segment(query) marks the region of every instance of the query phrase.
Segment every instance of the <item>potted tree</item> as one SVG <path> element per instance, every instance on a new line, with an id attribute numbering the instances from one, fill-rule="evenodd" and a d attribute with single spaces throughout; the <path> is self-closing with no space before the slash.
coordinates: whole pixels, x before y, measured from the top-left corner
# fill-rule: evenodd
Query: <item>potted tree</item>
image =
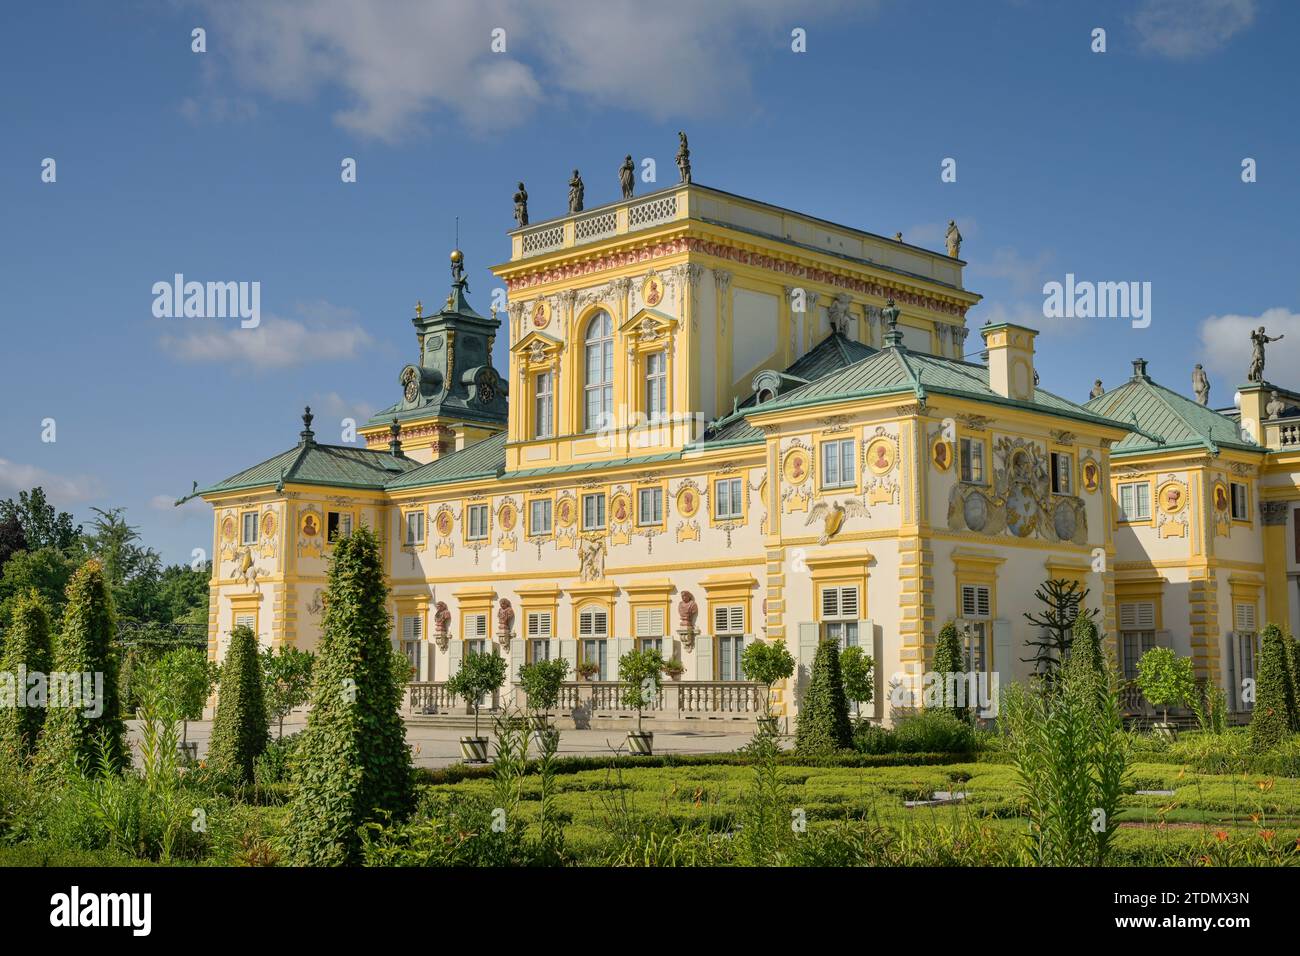
<path id="1" fill-rule="evenodd" d="M 673 680 L 679 680 L 684 672 L 684 666 L 679 657 L 675 656 L 665 662 L 663 668 L 663 673 Z"/>
<path id="2" fill-rule="evenodd" d="M 644 732 L 642 728 L 642 717 L 644 708 L 653 705 L 658 699 L 661 686 L 661 676 L 664 666 L 663 658 L 658 650 L 632 650 L 619 658 L 619 678 L 625 685 L 622 690 L 623 705 L 637 710 L 637 729 L 627 734 L 629 746 L 633 754 L 651 755 L 653 746 L 653 732 Z"/>
<path id="3" fill-rule="evenodd" d="M 1162 708 L 1164 718 L 1153 726 L 1156 734 L 1171 739 L 1176 735 L 1175 727 L 1168 721 L 1168 709 L 1170 705 L 1181 706 L 1194 699 L 1196 691 L 1193 663 L 1190 658 L 1178 657 L 1172 649 L 1163 647 L 1150 648 L 1139 660 L 1137 684 L 1146 700 L 1154 707 Z"/>
<path id="4" fill-rule="evenodd" d="M 771 715 L 772 689 L 776 683 L 793 676 L 797 663 L 783 642 L 755 641 L 744 648 L 741 662 L 745 676 L 765 685 L 763 715 L 757 719 L 760 733 L 776 736 L 778 727 L 777 718 Z"/>
<path id="5" fill-rule="evenodd" d="M 562 657 L 523 665 L 519 671 L 520 686 L 525 693 L 530 722 L 538 747 L 544 746 L 544 736 L 556 732 L 548 719 L 550 711 L 558 706 L 560 689 L 568 670 L 568 663 Z"/>
<path id="6" fill-rule="evenodd" d="M 498 691 L 505 682 L 507 667 L 505 659 L 490 651 L 482 653 L 470 653 L 465 656 L 458 672 L 447 681 L 446 686 L 450 693 L 472 703 L 474 711 L 474 737 L 460 737 L 461 752 L 466 761 L 476 763 L 486 762 L 488 754 L 488 738 L 479 735 L 479 715 L 481 698 L 488 693 Z"/>

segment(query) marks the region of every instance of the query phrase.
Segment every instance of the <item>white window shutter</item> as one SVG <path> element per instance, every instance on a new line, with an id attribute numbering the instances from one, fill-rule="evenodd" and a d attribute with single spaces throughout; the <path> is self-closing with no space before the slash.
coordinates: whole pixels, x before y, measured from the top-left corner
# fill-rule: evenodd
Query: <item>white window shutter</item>
<path id="1" fill-rule="evenodd" d="M 615 646 L 614 650 L 615 652 L 613 665 L 613 670 L 617 676 L 619 662 L 625 654 L 635 649 L 635 642 L 633 638 L 616 638 L 614 642 Z"/>
<path id="2" fill-rule="evenodd" d="M 816 622 L 799 622 L 799 640 L 797 661 L 798 665 L 796 677 L 800 698 L 810 679 L 813 665 L 820 638 L 820 628 Z"/>
<path id="3" fill-rule="evenodd" d="M 558 640 L 558 647 L 558 656 L 569 664 L 566 679 L 575 681 L 578 656 L 578 640 Z"/>
<path id="4" fill-rule="evenodd" d="M 1173 649 L 1173 636 L 1171 631 L 1167 630 L 1160 630 L 1155 632 L 1155 636 L 1154 646 L 1157 647 Z"/>
<path id="5" fill-rule="evenodd" d="M 448 643 L 448 677 L 454 676 L 459 671 L 463 658 L 464 645 L 462 641 L 457 640 L 453 640 Z"/>
<path id="6" fill-rule="evenodd" d="M 841 589 L 840 610 L 840 616 L 848 618 L 855 618 L 859 612 L 859 589 L 856 587 L 845 587 Z"/>
<path id="7" fill-rule="evenodd" d="M 1242 603 L 1235 606 L 1234 620 L 1235 630 L 1248 632 L 1255 631 L 1257 621 L 1255 605 Z"/>
<path id="8" fill-rule="evenodd" d="M 699 681 L 713 681 L 714 676 L 713 641 L 708 635 L 700 635 L 696 642 L 695 659 L 695 669 L 694 680 Z"/>
<path id="9" fill-rule="evenodd" d="M 1013 646 L 1012 626 L 1010 620 L 999 619 L 992 621 L 993 641 L 993 666 L 998 674 L 999 686 L 1004 687 L 1010 684 L 1014 679 L 1016 662 Z"/>
<path id="10" fill-rule="evenodd" d="M 839 589 L 834 587 L 827 587 L 822 589 L 822 618 L 838 618 L 840 615 L 839 604 Z"/>
<path id="11" fill-rule="evenodd" d="M 735 605 L 730 607 L 730 629 L 732 633 L 742 633 L 744 630 L 744 609 L 743 605 Z"/>
<path id="12" fill-rule="evenodd" d="M 714 633 L 720 633 L 728 630 L 729 618 L 728 609 L 724 606 L 716 606 L 714 609 Z"/>

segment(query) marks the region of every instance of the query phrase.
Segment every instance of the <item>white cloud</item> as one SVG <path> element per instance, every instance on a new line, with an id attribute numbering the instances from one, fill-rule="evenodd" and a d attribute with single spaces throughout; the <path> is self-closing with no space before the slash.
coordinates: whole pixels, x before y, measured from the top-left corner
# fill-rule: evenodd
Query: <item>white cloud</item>
<path id="1" fill-rule="evenodd" d="M 974 255 L 968 258 L 967 274 L 974 276 L 983 276 L 1006 281 L 1012 294 L 1017 297 L 1036 295 L 1041 297 L 1042 287 L 1047 277 L 1047 268 L 1053 257 L 1051 252 L 1045 250 L 1032 259 L 1028 258 L 1015 249 L 1008 247 L 994 249 L 988 256 Z"/>
<path id="2" fill-rule="evenodd" d="M 337 392 L 313 395 L 312 402 L 313 410 L 317 413 L 319 422 L 329 419 L 341 421 L 345 418 L 352 418 L 359 424 L 364 424 L 374 412 L 374 406 L 364 401 L 353 401 L 345 399 Z M 318 423 L 317 430 L 321 428 Z"/>
<path id="3" fill-rule="evenodd" d="M 34 465 L 19 463 L 0 458 L 0 495 L 7 497 L 17 492 L 39 486 L 44 489 L 51 501 L 63 506 L 87 501 L 97 497 L 103 488 L 98 478 L 87 475 L 68 476 L 60 475 Z"/>
<path id="4" fill-rule="evenodd" d="M 1222 46 L 1232 37 L 1252 24 L 1256 13 L 1256 0 L 1144 0 L 1130 18 L 1140 37 L 1142 50 L 1173 59 L 1186 59 L 1210 53 Z"/>
<path id="5" fill-rule="evenodd" d="M 161 319 L 179 331 L 164 332 L 159 339 L 160 346 L 171 355 L 183 361 L 227 363 L 237 367 L 261 370 L 281 368 L 317 362 L 352 359 L 362 349 L 372 344 L 372 337 L 356 320 L 354 312 L 325 303 L 296 307 L 299 314 L 311 316 L 304 321 L 267 314 L 256 328 L 243 329 L 237 321 L 214 319 Z"/>
<path id="6" fill-rule="evenodd" d="M 1282 341 L 1266 345 L 1265 379 L 1271 375 L 1279 380 L 1279 384 L 1291 387 L 1299 386 L 1295 370 L 1300 367 L 1300 314 L 1281 307 L 1266 310 L 1258 316 L 1227 315 L 1211 316 L 1200 322 L 1202 362 L 1209 370 L 1224 376 L 1232 386 L 1246 381 L 1252 355 L 1251 332 L 1263 325 L 1270 337 L 1284 336 Z"/>
<path id="7" fill-rule="evenodd" d="M 342 94 L 345 105 L 335 111 L 335 122 L 358 133 L 392 142 L 422 128 L 421 115 L 433 110 L 449 110 L 478 133 L 507 128 L 525 119 L 539 103 L 575 96 L 595 105 L 614 105 L 662 120 L 672 116 L 714 114 L 746 105 L 753 69 L 762 58 L 788 52 L 792 27 L 808 28 L 810 50 L 816 43 L 814 24 L 833 11 L 847 17 L 876 6 L 876 0 L 805 0 L 795 18 L 769 0 L 660 0 L 649 7 L 640 0 L 400 0 L 379 4 L 361 4 L 346 0 L 198 0 L 215 29 L 209 29 L 209 50 L 231 57 L 231 73 L 250 88 L 289 101 Z M 492 30 L 506 30 L 506 53 L 491 52 Z"/>

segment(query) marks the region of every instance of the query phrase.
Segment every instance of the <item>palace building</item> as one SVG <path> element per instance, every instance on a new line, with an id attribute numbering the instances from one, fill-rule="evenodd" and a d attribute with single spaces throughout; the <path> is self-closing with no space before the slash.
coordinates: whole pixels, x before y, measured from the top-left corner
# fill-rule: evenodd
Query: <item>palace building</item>
<path id="1" fill-rule="evenodd" d="M 978 304 L 951 242 L 947 255 L 688 182 L 511 231 L 509 260 L 494 268 L 510 298 L 505 320 L 474 311 L 460 251 L 452 252 L 452 287 L 440 309 L 415 308 L 411 361 L 399 371 L 395 401 L 360 429 L 366 447 L 318 443 L 307 414 L 296 445 L 197 493 L 215 508 L 210 653 L 219 659 L 232 627 L 248 623 L 264 644 L 313 648 L 319 637 L 327 566 L 335 540 L 362 524 L 381 530 L 390 579 L 393 638 L 412 662 L 412 707 L 427 713 L 450 706 L 442 685 L 468 652 L 495 650 L 517 667 L 541 656 L 567 659 L 574 682 L 564 705 L 617 717 L 617 658 L 632 647 L 656 647 L 682 671 L 665 684 L 665 719 L 753 715 L 753 686 L 744 681 L 740 653 L 750 641 L 785 641 L 801 668 L 777 693 L 778 713 L 792 715 L 819 639 L 861 646 L 876 660 L 876 695 L 866 713 L 888 722 L 892 689 L 929 671 L 937 632 L 949 620 L 961 624 L 971 671 L 997 673 L 1003 683 L 1030 675 L 1036 588 L 1047 578 L 1078 580 L 1126 677 L 1149 646 L 1172 646 L 1244 710 L 1243 680 L 1253 675 L 1258 630 L 1268 621 L 1300 629 L 1300 413 L 1300 396 L 1256 380 L 1240 387 L 1239 404 L 1223 413 L 1157 384 L 1141 359 L 1128 382 L 1081 405 L 1039 386 L 1032 328 L 985 323 L 968 342 L 967 312 Z M 493 344 L 505 321 L 509 368 L 493 367 Z"/>

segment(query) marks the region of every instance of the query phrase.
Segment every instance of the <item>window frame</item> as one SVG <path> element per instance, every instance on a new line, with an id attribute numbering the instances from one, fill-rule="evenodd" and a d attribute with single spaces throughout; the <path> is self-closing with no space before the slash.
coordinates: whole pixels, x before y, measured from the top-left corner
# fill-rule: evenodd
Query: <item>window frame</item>
<path id="1" fill-rule="evenodd" d="M 858 483 L 857 466 L 857 442 L 854 437 L 827 440 L 820 443 L 820 454 L 819 487 L 829 490 L 850 489 L 856 488 Z M 831 479 L 831 461 L 834 461 L 835 479 Z M 849 474 L 847 478 L 843 475 L 847 464 Z"/>
<path id="2" fill-rule="evenodd" d="M 1153 494 L 1150 480 L 1144 479 L 1117 482 L 1115 498 L 1117 521 L 1121 523 L 1133 524 L 1150 522 L 1154 513 L 1152 507 Z M 1141 488 L 1145 489 L 1146 499 L 1146 514 L 1127 515 L 1123 505 L 1123 495 L 1126 488 L 1136 489 Z M 1135 489 L 1134 493 L 1135 503 L 1138 496 Z"/>
<path id="3" fill-rule="evenodd" d="M 669 419 L 668 383 L 668 358 L 666 350 L 660 349 L 645 354 L 643 369 L 645 382 L 644 397 L 644 413 L 647 424 L 661 424 Z M 658 364 L 658 371 L 651 370 L 654 364 Z"/>
<path id="4" fill-rule="evenodd" d="M 637 527 L 648 527 L 661 526 L 664 522 L 664 491 L 661 485 L 637 488 Z M 650 495 L 656 502 L 656 507 L 652 518 L 648 519 L 645 515 L 643 505 L 645 495 Z"/>
<path id="5" fill-rule="evenodd" d="M 587 492 L 582 495 L 581 502 L 581 531 L 601 531 L 606 530 L 608 521 L 607 508 L 607 496 L 605 492 Z M 588 501 L 599 501 L 599 524 L 588 524 Z"/>
<path id="6" fill-rule="evenodd" d="M 549 498 L 537 498 L 529 499 L 528 522 L 528 536 L 533 537 L 543 537 L 552 535 L 554 530 L 554 508 L 553 499 Z M 535 518 L 537 506 L 542 506 L 546 516 L 546 526 L 544 530 L 537 530 Z"/>
<path id="7" fill-rule="evenodd" d="M 240 540 L 241 548 L 257 544 L 259 540 L 260 513 L 256 510 L 241 511 L 240 526 Z M 247 534 L 250 517 L 252 521 L 252 527 L 253 533 L 250 539 Z"/>
<path id="8" fill-rule="evenodd" d="M 744 477 L 728 476 L 714 479 L 713 484 L 712 505 L 711 512 L 715 521 L 743 521 L 745 509 L 744 492 Z M 722 513 L 721 508 L 723 496 L 720 492 L 720 487 L 725 484 L 728 486 L 727 500 L 731 508 L 726 514 Z M 732 493 L 733 487 L 737 493 Z"/>
<path id="9" fill-rule="evenodd" d="M 546 369 L 533 374 L 533 440 L 546 440 L 554 437 L 554 410 L 555 378 L 552 369 Z M 544 381 L 546 385 L 546 390 L 541 389 Z"/>
<path id="10" fill-rule="evenodd" d="M 490 508 L 487 503 L 479 502 L 466 505 L 465 528 L 465 541 L 480 541 L 489 540 L 491 533 L 490 520 Z M 479 533 L 475 533 L 476 516 L 481 515 L 482 523 Z"/>
<path id="11" fill-rule="evenodd" d="M 958 436 L 958 464 L 957 473 L 959 482 L 985 488 L 988 484 L 988 468 L 987 443 L 985 439 L 972 436 Z M 975 464 L 978 459 L 979 476 L 975 477 Z M 979 455 L 972 453 L 978 448 Z"/>
<path id="12" fill-rule="evenodd" d="M 1069 452 L 1053 450 L 1049 452 L 1050 484 L 1051 494 L 1062 496 L 1070 496 L 1074 494 L 1074 455 Z"/>
<path id="13" fill-rule="evenodd" d="M 427 538 L 427 517 L 423 509 L 402 511 L 402 523 L 403 527 L 402 536 L 403 548 L 416 549 L 423 548 Z M 411 531 L 411 518 L 419 518 L 419 533 L 418 538 L 412 538 Z"/>
<path id="14" fill-rule="evenodd" d="M 1230 517 L 1233 522 L 1245 524 L 1251 523 L 1250 497 L 1250 488 L 1247 482 L 1229 481 L 1229 511 Z M 1238 499 L 1237 492 L 1239 488 L 1241 492 L 1242 510 L 1238 515 L 1237 503 Z"/>
<path id="15" fill-rule="evenodd" d="M 606 309 L 599 309 L 585 320 L 583 340 L 582 391 L 582 420 L 584 433 L 590 434 L 609 430 L 612 426 L 614 391 L 614 328 L 612 315 Z M 599 357 L 600 377 L 598 381 L 591 380 L 593 349 Z M 593 396 L 596 396 L 597 413 L 593 416 Z M 592 421 L 603 415 L 609 419 L 604 422 Z M 592 335 L 599 323 L 599 335 Z"/>

